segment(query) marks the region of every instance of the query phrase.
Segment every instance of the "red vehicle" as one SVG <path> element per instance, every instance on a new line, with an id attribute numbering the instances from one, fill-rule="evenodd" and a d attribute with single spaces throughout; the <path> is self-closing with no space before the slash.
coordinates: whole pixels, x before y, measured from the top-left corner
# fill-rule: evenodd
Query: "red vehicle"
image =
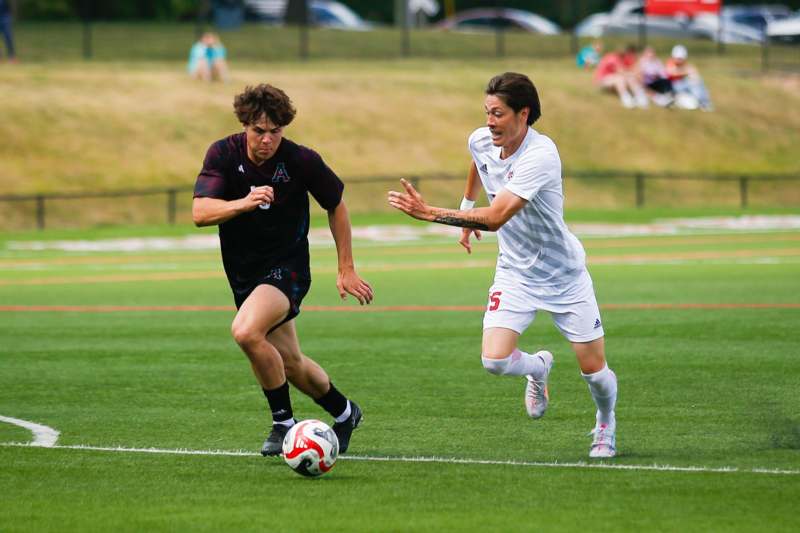
<path id="1" fill-rule="evenodd" d="M 721 0 L 646 0 L 645 5 L 645 13 L 648 15 L 675 16 L 683 16 L 692 18 L 699 13 L 710 13 L 719 14 L 721 7 Z"/>

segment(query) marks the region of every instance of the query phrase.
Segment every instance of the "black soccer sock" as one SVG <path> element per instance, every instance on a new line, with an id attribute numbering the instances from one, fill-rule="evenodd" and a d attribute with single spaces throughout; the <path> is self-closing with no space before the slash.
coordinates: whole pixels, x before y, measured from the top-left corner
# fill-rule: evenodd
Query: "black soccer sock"
<path id="1" fill-rule="evenodd" d="M 336 418 L 344 413 L 348 406 L 348 401 L 346 397 L 340 393 L 331 382 L 329 391 L 319 398 L 313 400 L 332 416 Z"/>
<path id="2" fill-rule="evenodd" d="M 273 423 L 282 423 L 293 419 L 293 414 L 290 397 L 288 382 L 285 382 L 277 388 L 269 390 L 262 388 L 264 394 L 268 401 L 272 416 Z"/>

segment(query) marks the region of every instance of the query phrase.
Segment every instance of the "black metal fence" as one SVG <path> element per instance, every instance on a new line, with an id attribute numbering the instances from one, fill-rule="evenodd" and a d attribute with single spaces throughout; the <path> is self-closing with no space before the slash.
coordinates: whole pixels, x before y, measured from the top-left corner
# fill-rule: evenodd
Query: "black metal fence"
<path id="1" fill-rule="evenodd" d="M 578 171 L 564 172 L 569 207 L 608 208 L 658 206 L 738 207 L 744 209 L 752 207 L 800 207 L 800 174 L 710 174 L 665 172 L 607 171 Z M 0 229 L 44 229 L 48 227 L 166 223 L 171 225 L 190 221 L 192 185 L 182 185 L 134 190 L 10 195 L 0 195 L 0 203 L 6 204 Z M 385 191 L 399 185 L 399 177 L 347 178 L 348 207 L 354 212 L 372 212 L 388 210 Z M 451 182 L 464 182 L 464 176 L 441 174 L 408 178 L 430 203 L 449 205 L 460 199 L 461 186 Z"/>
<path id="2" fill-rule="evenodd" d="M 594 40 L 591 36 L 580 37 L 568 29 L 557 35 L 542 35 L 499 28 L 491 32 L 471 33 L 401 26 L 378 26 L 367 31 L 343 31 L 299 25 L 279 26 L 256 23 L 247 23 L 237 28 L 220 34 L 232 61 L 276 61 L 322 59 L 462 58 L 467 59 L 500 57 L 561 58 L 574 56 L 580 47 Z M 197 34 L 206 28 L 205 23 L 113 22 L 84 19 L 83 22 L 21 22 L 16 28 L 18 55 L 23 61 L 184 61 Z M 764 39 L 762 44 L 727 45 L 690 34 L 665 37 L 629 28 L 629 32 L 602 37 L 606 50 L 618 49 L 630 42 L 640 47 L 651 44 L 660 55 L 667 55 L 674 44 L 681 42 L 689 47 L 692 58 L 709 57 L 727 57 L 741 62 L 741 68 L 758 71 L 800 71 L 800 44 L 782 44 Z"/>

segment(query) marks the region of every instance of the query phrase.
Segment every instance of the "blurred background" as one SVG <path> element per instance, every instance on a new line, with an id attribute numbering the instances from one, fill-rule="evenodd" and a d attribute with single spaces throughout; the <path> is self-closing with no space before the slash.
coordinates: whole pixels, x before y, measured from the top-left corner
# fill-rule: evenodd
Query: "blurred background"
<path id="1" fill-rule="evenodd" d="M 192 187 L 208 144 L 240 129 L 230 109 L 233 96 L 248 84 L 268 82 L 287 90 L 300 111 L 286 135 L 317 150 L 348 185 L 348 203 L 354 213 L 386 213 L 385 193 L 401 177 L 411 177 L 432 203 L 458 204 L 469 159 L 465 146 L 467 134 L 483 124 L 482 90 L 490 76 L 508 69 L 525 72 L 535 81 L 543 101 L 543 118 L 536 128 L 554 138 L 564 161 L 568 209 L 596 211 L 656 208 L 742 212 L 792 212 L 800 206 L 800 106 L 800 0 L 771 4 L 707 0 L 571 0 L 547 2 L 516 0 L 139 0 L 0 0 L 7 45 L 0 68 L 0 156 L 4 164 L 0 173 L 1 230 L 128 224 L 188 224 Z M 606 53 L 630 45 L 642 50 L 649 45 L 665 61 L 677 43 L 684 46 L 701 73 L 715 104 L 712 114 L 671 108 L 625 109 L 593 83 L 591 69 L 576 67 L 576 53 L 597 41 Z M 205 83 L 186 72 L 191 48 L 206 32 L 214 32 L 225 51 L 226 70 L 217 83 Z"/>

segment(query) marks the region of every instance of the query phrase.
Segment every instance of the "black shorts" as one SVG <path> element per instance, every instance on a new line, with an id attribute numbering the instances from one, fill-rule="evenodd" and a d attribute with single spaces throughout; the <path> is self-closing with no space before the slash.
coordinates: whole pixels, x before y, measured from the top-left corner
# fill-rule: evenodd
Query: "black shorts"
<path id="1" fill-rule="evenodd" d="M 672 92 L 672 85 L 670 80 L 663 78 L 659 78 L 647 84 L 647 87 L 655 92 L 660 94 L 664 94 Z"/>
<path id="2" fill-rule="evenodd" d="M 311 281 L 308 271 L 304 271 L 291 264 L 268 266 L 262 276 L 249 277 L 246 279 L 229 277 L 230 286 L 233 292 L 236 308 L 239 309 L 255 288 L 260 285 L 270 285 L 275 287 L 288 297 L 290 308 L 287 316 L 269 331 L 273 330 L 299 315 L 302 301 L 310 289 Z"/>

